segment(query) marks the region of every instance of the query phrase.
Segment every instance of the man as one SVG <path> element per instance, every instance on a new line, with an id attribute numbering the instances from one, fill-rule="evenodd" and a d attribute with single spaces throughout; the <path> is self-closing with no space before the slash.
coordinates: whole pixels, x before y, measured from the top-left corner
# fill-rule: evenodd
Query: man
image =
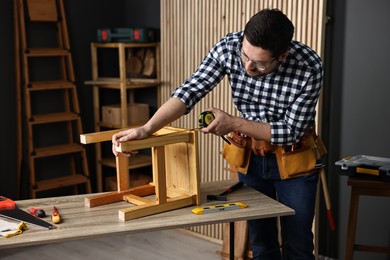
<path id="1" fill-rule="evenodd" d="M 258 140 L 264 140 L 274 145 L 287 146 L 298 143 L 304 134 L 306 129 L 313 125 L 315 120 L 315 108 L 320 92 L 323 75 L 322 62 L 315 52 L 303 44 L 292 40 L 294 27 L 289 19 L 280 11 L 265 9 L 253 16 L 246 25 L 244 32 L 230 33 L 217 43 L 206 56 L 195 73 L 173 92 L 172 97 L 160 107 L 153 117 L 142 127 L 123 131 L 114 135 L 112 139 L 113 153 L 117 155 L 115 148 L 120 142 L 147 137 L 159 129 L 187 113 L 222 80 L 224 76 L 228 76 L 232 91 L 233 102 L 240 113 L 240 117 L 235 117 L 215 108 L 206 109 L 215 115 L 215 119 L 208 127 L 201 130 L 206 133 L 212 133 L 219 136 L 235 131 Z M 295 215 L 281 218 L 282 251 L 279 245 L 276 218 L 248 221 L 250 241 L 255 259 L 313 259 L 313 235 L 311 231 L 314 212 L 318 173 L 286 180 L 281 180 L 275 156 L 272 152 L 263 156 L 252 153 L 247 175 L 239 173 L 239 179 L 248 185 L 294 209 Z"/>

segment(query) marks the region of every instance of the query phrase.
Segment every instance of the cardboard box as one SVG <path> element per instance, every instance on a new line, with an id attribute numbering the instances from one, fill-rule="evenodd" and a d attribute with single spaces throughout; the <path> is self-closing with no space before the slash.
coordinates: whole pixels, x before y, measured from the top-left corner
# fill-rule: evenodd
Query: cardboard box
<path id="1" fill-rule="evenodd" d="M 149 105 L 141 103 L 134 103 L 128 105 L 128 125 L 141 125 L 145 123 L 149 120 Z M 112 105 L 102 106 L 102 121 L 108 124 L 121 125 L 121 120 L 120 105 L 118 104 Z"/>

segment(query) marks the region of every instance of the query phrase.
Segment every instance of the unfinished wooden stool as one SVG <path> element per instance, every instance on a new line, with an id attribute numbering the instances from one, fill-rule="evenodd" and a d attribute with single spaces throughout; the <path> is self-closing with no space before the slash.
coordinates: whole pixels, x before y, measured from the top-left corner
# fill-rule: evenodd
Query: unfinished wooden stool
<path id="1" fill-rule="evenodd" d="M 85 203 L 85 207 L 93 207 L 118 202 L 124 200 L 136 205 L 131 207 L 119 210 L 119 219 L 124 221 L 193 205 L 200 205 L 200 177 L 198 173 L 199 165 L 197 147 L 197 131 L 167 126 L 158 131 L 148 138 L 128 141 L 120 144 L 118 148 L 119 155 L 116 159 L 117 183 L 117 191 L 107 193 L 86 198 Z M 153 183 L 132 188 L 129 188 L 129 172 L 128 157 L 122 153 L 151 147 L 153 174 Z M 111 140 L 113 134 L 119 131 L 114 130 L 81 135 L 81 143 L 88 144 Z M 155 194 L 155 199 L 152 199 L 144 197 Z"/>

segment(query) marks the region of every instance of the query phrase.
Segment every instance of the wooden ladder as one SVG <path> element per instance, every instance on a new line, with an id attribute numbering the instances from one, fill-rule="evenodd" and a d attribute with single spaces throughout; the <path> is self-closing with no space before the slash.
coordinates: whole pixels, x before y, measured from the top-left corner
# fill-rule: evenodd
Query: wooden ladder
<path id="1" fill-rule="evenodd" d="M 36 193 L 65 187 L 72 187 L 74 193 L 79 193 L 79 188 L 84 188 L 82 192 L 91 193 L 91 187 L 85 149 L 79 142 L 78 137 L 83 132 L 74 74 L 64 8 L 62 0 L 18 0 L 18 11 L 19 23 L 23 90 L 22 99 L 26 120 L 25 124 L 27 140 L 24 142 L 28 147 L 29 178 L 30 194 L 32 198 L 38 197 Z"/>

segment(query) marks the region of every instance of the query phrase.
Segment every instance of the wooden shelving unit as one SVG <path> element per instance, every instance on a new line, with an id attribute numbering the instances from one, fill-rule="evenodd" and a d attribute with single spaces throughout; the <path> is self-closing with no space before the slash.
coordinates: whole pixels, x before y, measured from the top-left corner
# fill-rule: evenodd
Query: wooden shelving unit
<path id="1" fill-rule="evenodd" d="M 78 136 L 83 132 L 74 73 L 73 61 L 68 32 L 64 6 L 62 0 L 51 0 L 45 1 L 31 0 L 27 1 L 15 0 L 16 8 L 15 16 L 19 19 L 15 21 L 19 42 L 15 42 L 19 54 L 18 68 L 22 68 L 20 77 L 18 81 L 24 84 L 17 84 L 19 119 L 24 118 L 24 123 L 20 122 L 18 133 L 25 133 L 25 140 L 17 140 L 27 148 L 27 153 L 23 155 L 28 163 L 29 185 L 30 198 L 46 196 L 56 189 L 56 196 L 65 188 L 74 193 L 90 193 L 91 189 L 89 173 L 85 149 L 79 142 Z M 38 43 L 33 41 L 36 37 L 46 39 Z M 54 133 L 56 137 L 52 137 L 46 133 Z M 66 165 L 70 167 L 61 167 L 57 165 Z M 20 110 L 24 107 L 24 113 Z"/>
<path id="2" fill-rule="evenodd" d="M 92 80 L 84 83 L 93 87 L 93 100 L 95 124 L 95 132 L 99 132 L 104 130 L 128 128 L 135 126 L 128 123 L 128 110 L 127 106 L 135 102 L 135 97 L 134 90 L 138 89 L 157 88 L 157 96 L 159 96 L 160 74 L 160 47 L 159 43 L 91 43 L 92 75 Z M 152 63 L 154 74 L 148 77 L 129 75 L 129 66 L 133 65 L 129 63 L 129 51 L 142 50 L 151 50 L 154 54 L 154 59 Z M 100 92 L 103 89 L 107 89 L 118 90 L 118 94 L 120 98 L 120 121 L 116 124 L 102 121 L 102 106 Z M 118 77 L 105 77 L 99 70 L 99 54 L 106 49 L 117 50 L 119 75 Z M 116 168 L 115 157 L 102 158 L 102 143 L 96 143 L 96 162 L 97 192 L 103 191 L 103 184 L 104 180 L 103 167 Z M 138 154 L 128 159 L 128 169 L 131 170 L 152 165 L 152 161 L 151 156 Z M 130 187 L 132 186 L 130 178 Z"/>

